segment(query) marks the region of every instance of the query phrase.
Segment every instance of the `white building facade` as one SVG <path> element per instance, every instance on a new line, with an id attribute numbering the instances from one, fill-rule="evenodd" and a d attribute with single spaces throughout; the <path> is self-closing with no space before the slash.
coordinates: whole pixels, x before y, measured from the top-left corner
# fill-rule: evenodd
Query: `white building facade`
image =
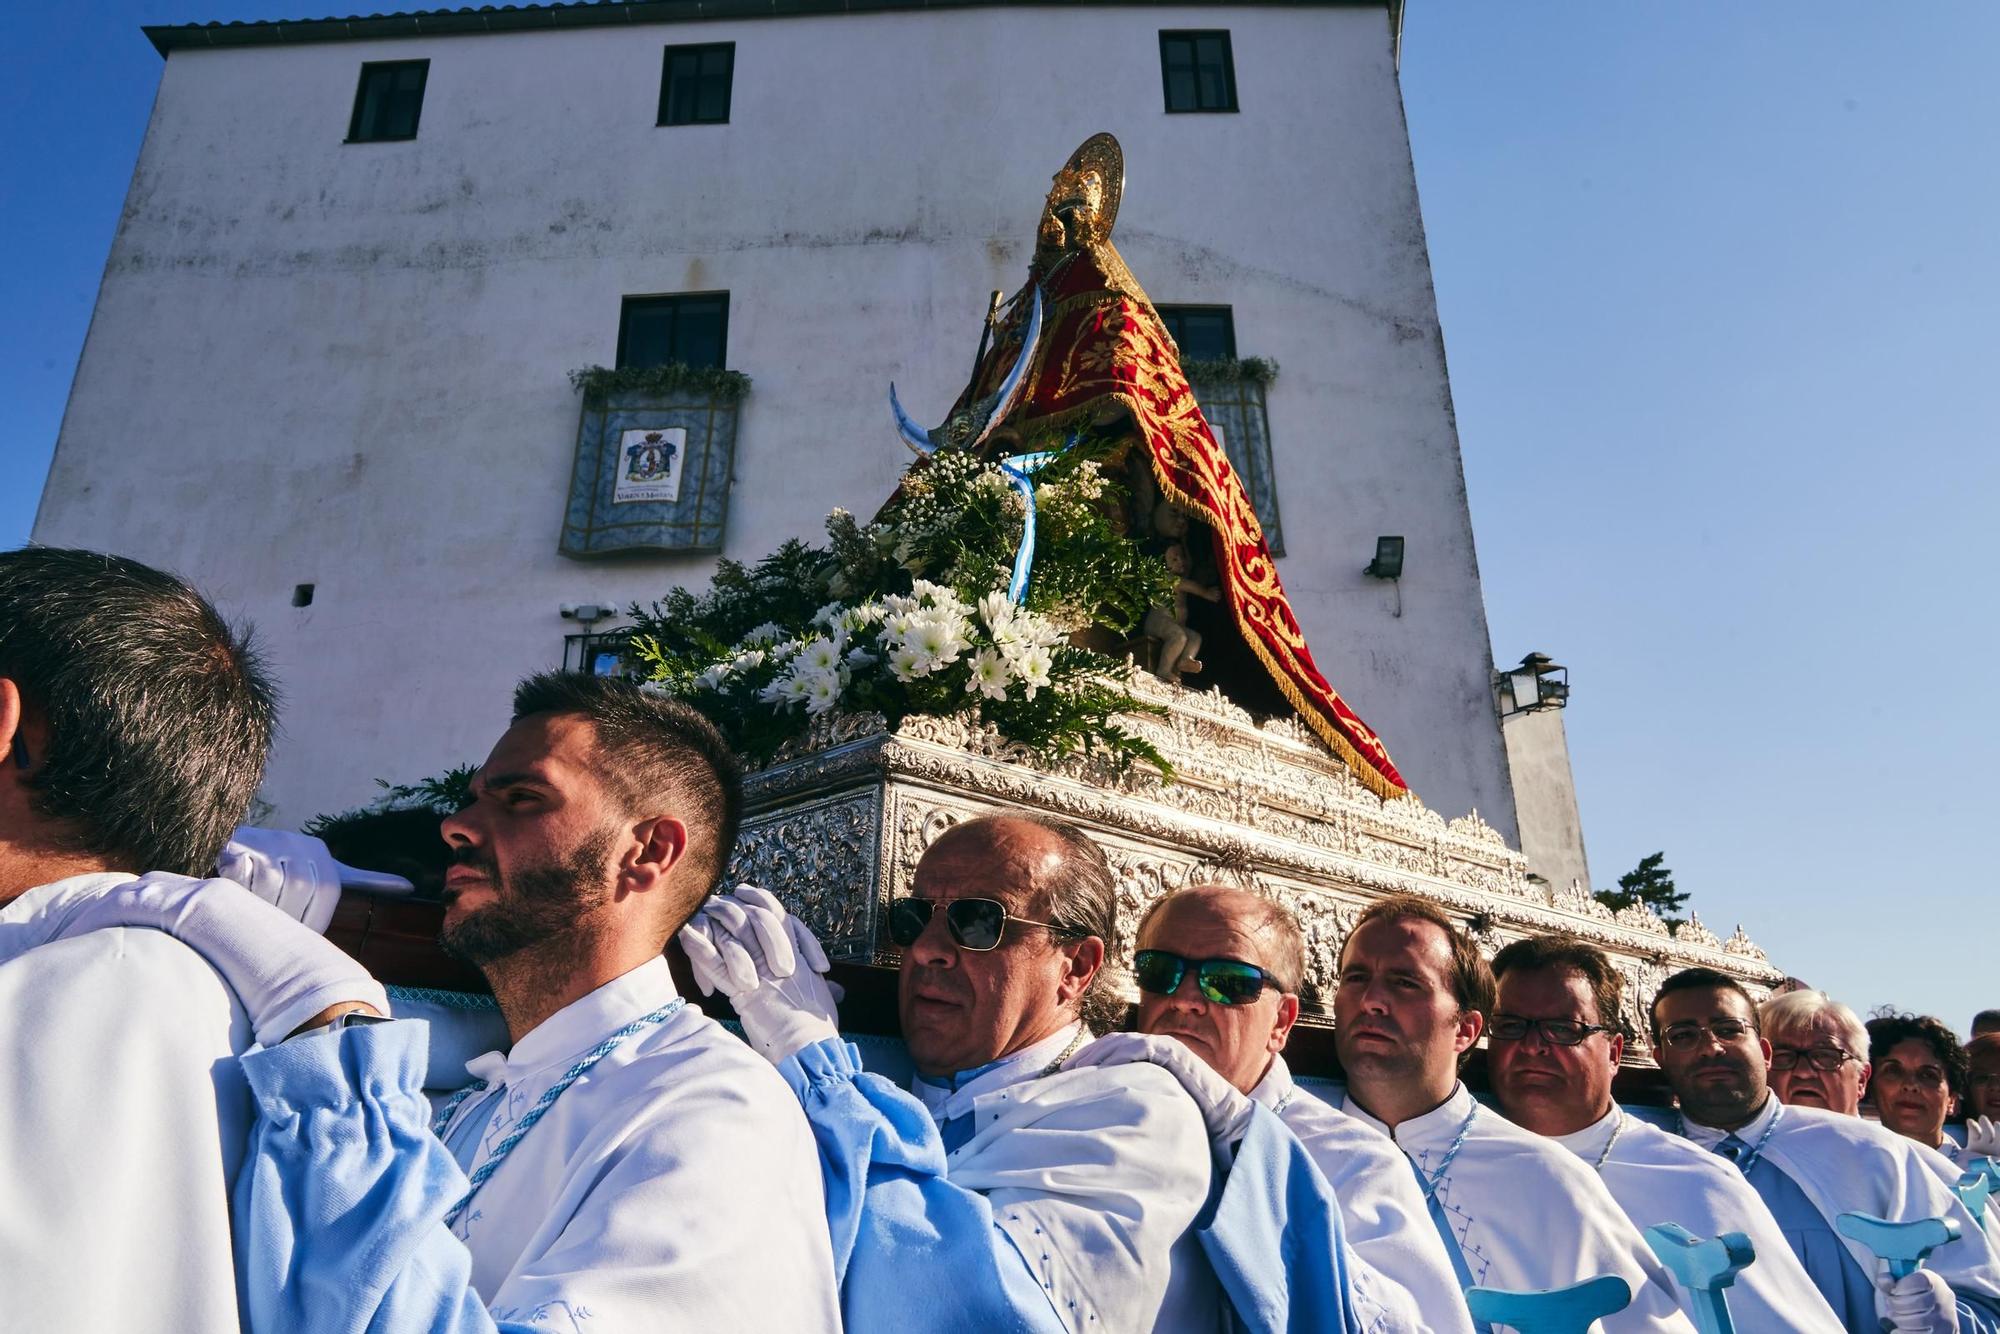
<path id="1" fill-rule="evenodd" d="M 1159 306 L 1227 307 L 1237 352 L 1280 364 L 1267 396 L 1271 467 L 1283 523 L 1282 577 L 1323 671 L 1374 728 L 1425 803 L 1449 817 L 1472 809 L 1520 843 L 1442 344 L 1396 68 L 1396 7 L 1385 3 L 829 6 L 808 0 L 673 0 L 148 31 L 167 58 L 154 111 L 111 253 L 33 536 L 38 542 L 108 548 L 178 571 L 256 629 L 288 698 L 265 795 L 282 822 L 367 801 L 378 777 L 405 781 L 482 755 L 505 725 L 513 682 L 563 660 L 563 603 L 628 604 L 707 580 L 716 551 L 577 560 L 558 554 L 580 417 L 569 371 L 616 362 L 628 298 L 727 294 L 724 365 L 746 373 L 721 555 L 751 562 L 790 536 L 816 537 L 831 506 L 871 514 L 907 462 L 885 403 L 891 379 L 917 416 L 939 419 L 968 374 L 988 291 L 1020 286 L 1049 176 L 1090 132 L 1116 133 L 1128 163 L 1116 245 Z M 1231 106 L 1175 111 L 1162 33 L 1227 33 Z M 660 124 L 668 47 L 728 48 L 724 118 Z M 1405 539 L 1400 579 L 1365 575 L 1379 535 Z M 421 78 L 378 71 L 426 61 Z M 413 135 L 375 133 L 402 116 Z"/>

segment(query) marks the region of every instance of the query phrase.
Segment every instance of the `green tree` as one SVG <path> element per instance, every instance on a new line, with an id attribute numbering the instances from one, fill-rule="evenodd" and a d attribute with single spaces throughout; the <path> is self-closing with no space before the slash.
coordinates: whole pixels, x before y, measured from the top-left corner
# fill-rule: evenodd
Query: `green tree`
<path id="1" fill-rule="evenodd" d="M 1656 852 L 1643 858 L 1635 869 L 1620 877 L 1618 890 L 1598 890 L 1593 897 L 1615 912 L 1638 904 L 1649 906 L 1672 929 L 1678 929 L 1687 919 L 1679 914 L 1689 898 L 1689 892 L 1676 890 L 1671 870 L 1664 865 L 1664 852 Z"/>

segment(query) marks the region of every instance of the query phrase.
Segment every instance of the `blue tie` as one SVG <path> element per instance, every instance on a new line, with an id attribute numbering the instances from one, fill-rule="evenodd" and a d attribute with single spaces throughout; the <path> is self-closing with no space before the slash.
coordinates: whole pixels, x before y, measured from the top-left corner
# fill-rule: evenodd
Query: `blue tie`
<path id="1" fill-rule="evenodd" d="M 1750 1146 L 1732 1133 L 1719 1143 L 1714 1151 L 1725 1158 L 1733 1164 L 1738 1164 Z"/>

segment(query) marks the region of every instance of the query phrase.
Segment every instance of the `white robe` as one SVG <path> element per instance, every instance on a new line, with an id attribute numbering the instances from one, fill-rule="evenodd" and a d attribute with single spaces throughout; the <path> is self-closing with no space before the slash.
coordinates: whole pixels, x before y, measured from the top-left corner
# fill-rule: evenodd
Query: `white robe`
<path id="1" fill-rule="evenodd" d="M 684 1328 L 713 1330 L 838 1331 L 839 1318 L 817 1152 L 797 1100 L 773 1067 L 691 1004 L 632 1035 L 568 1088 L 504 1159 L 453 1226 L 473 1256 L 472 1282 L 496 1318 L 566 1330 L 588 1310 L 588 1329 Z M 506 1052 L 479 1056 L 467 1068 L 494 1085 L 459 1104 L 442 1135 L 469 1174 L 477 1170 L 524 1115 L 584 1055 L 621 1026 L 677 999 L 667 964 L 657 957 L 563 1008 Z"/>
<path id="2" fill-rule="evenodd" d="M 1961 1240 L 1934 1251 L 1926 1264 L 1956 1290 L 2000 1302 L 2000 1262 L 1990 1239 L 1943 1180 L 1931 1160 L 1937 1153 L 1864 1118 L 1809 1107 L 1785 1106 L 1767 1141 L 1764 1136 L 1781 1107 L 1774 1094 L 1752 1121 L 1732 1133 L 1749 1146 L 1764 1143 L 1763 1156 L 1797 1185 L 1829 1224 L 1842 1212 L 1860 1212 L 1896 1222 L 1948 1216 L 1960 1222 Z M 1841 1236 L 1841 1243 L 1867 1276 L 1884 1274 L 1884 1265 L 1864 1245 Z M 1687 1137 L 1708 1150 L 1732 1132 L 1684 1120 Z M 1884 1300 L 1877 1290 L 1877 1313 L 1884 1313 Z"/>
<path id="3" fill-rule="evenodd" d="M 1148 1064 L 1092 1067 L 1043 1075 L 1078 1035 L 1074 1027 L 981 1071 L 951 1091 L 918 1078 L 911 1087 L 940 1125 L 969 1112 L 974 1118 L 972 1136 L 947 1156 L 948 1181 L 988 1197 L 996 1220 L 1042 1285 L 1067 1329 L 1202 1334 L 1222 1329 L 1226 1303 L 1197 1239 L 1188 1231 L 1208 1200 L 1212 1170 L 1209 1140 L 1199 1109 L 1171 1073 Z"/>
<path id="4" fill-rule="evenodd" d="M 1603 1119 L 1573 1134 L 1552 1138 L 1595 1169 L 1631 1222 L 1642 1230 L 1661 1223 L 1676 1223 L 1703 1240 L 1725 1232 L 1742 1232 L 1751 1240 L 1756 1257 L 1726 1291 L 1735 1326 L 1744 1331 L 1789 1330 L 1815 1334 L 1843 1334 L 1843 1325 L 1796 1257 L 1762 1199 L 1733 1165 L 1711 1152 L 1614 1108 Z M 1684 1309 L 1693 1315 L 1695 1294 L 1678 1288 Z"/>
<path id="5" fill-rule="evenodd" d="M 119 928 L 40 943 L 41 931 L 13 930 L 35 915 L 42 895 L 71 893 L 86 882 L 118 885 L 132 875 L 79 877 L 30 890 L 0 911 L 0 1314 L 0 1327 L 70 1334 L 177 1334 L 239 1327 L 229 1210 L 231 1190 L 247 1140 L 252 1105 L 236 1057 L 251 1045 L 248 1019 L 218 975 L 191 950 L 161 932 Z"/>
<path id="6" fill-rule="evenodd" d="M 1474 1285 L 1513 1291 L 1558 1289 L 1611 1273 L 1623 1277 L 1633 1292 L 1628 1308 L 1600 1322 L 1605 1334 L 1663 1331 L 1689 1334 L 1693 1327 L 1679 1308 L 1672 1279 L 1593 1170 L 1563 1148 L 1510 1122 L 1490 1108 L 1479 1108 L 1461 1083 L 1440 1107 L 1398 1125 L 1393 1131 L 1349 1099 L 1343 1105 L 1353 1117 L 1387 1134 L 1427 1175 L 1435 1173 L 1462 1128 L 1466 1137 L 1437 1190 Z"/>
<path id="7" fill-rule="evenodd" d="M 1364 1291 L 1383 1281 L 1407 1295 L 1416 1319 L 1388 1327 L 1431 1330 L 1443 1334 L 1470 1334 L 1472 1325 L 1449 1258 L 1431 1220 L 1408 1159 L 1386 1135 L 1295 1084 L 1281 1055 L 1275 1055 L 1266 1074 L 1249 1096 L 1274 1111 L 1305 1147 L 1336 1192 L 1346 1241 L 1353 1255 L 1357 1304 L 1364 1300 Z"/>

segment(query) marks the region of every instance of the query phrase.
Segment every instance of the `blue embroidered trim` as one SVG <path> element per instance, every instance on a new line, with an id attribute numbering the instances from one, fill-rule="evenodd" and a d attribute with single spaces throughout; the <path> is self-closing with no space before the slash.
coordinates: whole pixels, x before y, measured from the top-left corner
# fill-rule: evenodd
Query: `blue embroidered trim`
<path id="1" fill-rule="evenodd" d="M 677 998 L 668 1004 L 622 1026 L 577 1060 L 561 1078 L 547 1090 L 492 1152 L 470 1175 L 468 1192 L 447 1212 L 444 1221 L 447 1227 L 453 1226 L 463 1214 L 480 1188 L 493 1174 L 520 1141 L 545 1115 L 563 1093 L 603 1058 L 640 1030 L 665 1021 L 684 1007 L 685 999 Z M 484 1080 L 454 1094 L 441 1110 L 433 1125 L 433 1132 L 441 1138 L 452 1116 L 466 1099 L 488 1087 Z"/>
<path id="2" fill-rule="evenodd" d="M 491 995 L 431 988 L 390 985 L 386 988 L 392 1007 L 403 1001 L 429 1004 L 452 1009 L 487 1011 L 497 1011 L 497 1003 Z"/>

